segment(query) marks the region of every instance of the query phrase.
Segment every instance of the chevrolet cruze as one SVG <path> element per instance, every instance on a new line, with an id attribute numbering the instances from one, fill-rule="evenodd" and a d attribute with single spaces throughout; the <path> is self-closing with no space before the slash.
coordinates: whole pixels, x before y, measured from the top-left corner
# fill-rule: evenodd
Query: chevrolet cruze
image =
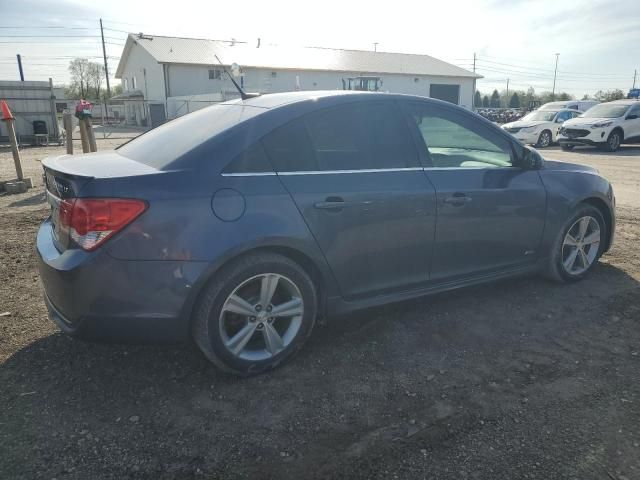
<path id="1" fill-rule="evenodd" d="M 615 221 L 612 186 L 592 168 L 545 160 L 495 125 L 455 105 L 414 96 L 357 92 L 296 92 L 270 95 L 222 103 L 174 120 L 112 151 L 43 160 L 50 214 L 36 234 L 40 272 L 50 317 L 65 333 L 94 340 L 127 341 L 195 340 L 204 354 L 221 369 L 242 375 L 264 372 L 292 357 L 310 335 L 318 319 L 364 308 L 511 276 L 539 272 L 564 283 L 584 278 L 612 243 Z"/>

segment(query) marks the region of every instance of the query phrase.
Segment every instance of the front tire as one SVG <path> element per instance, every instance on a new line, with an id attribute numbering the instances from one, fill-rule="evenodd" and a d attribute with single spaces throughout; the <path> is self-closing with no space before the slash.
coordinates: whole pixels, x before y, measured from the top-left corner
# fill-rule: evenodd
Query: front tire
<path id="1" fill-rule="evenodd" d="M 606 238 L 606 224 L 600 210 L 588 204 L 580 204 L 573 211 L 560 230 L 552 247 L 546 272 L 546 276 L 555 281 L 563 283 L 581 280 L 587 276 L 593 268 L 602 254 Z"/>
<path id="2" fill-rule="evenodd" d="M 548 130 L 544 130 L 544 131 L 540 133 L 537 143 L 535 145 L 536 148 L 545 148 L 549 146 L 552 142 L 552 135 L 550 131 Z"/>
<path id="3" fill-rule="evenodd" d="M 618 150 L 621 144 L 622 140 L 622 136 L 620 130 L 613 130 L 610 134 L 605 143 L 603 144 L 602 149 L 608 152 L 614 152 Z"/>
<path id="4" fill-rule="evenodd" d="M 307 273 L 296 263 L 282 255 L 267 252 L 248 255 L 237 260 L 220 270 L 206 287 L 196 308 L 192 331 L 194 339 L 206 357 L 224 371 L 243 376 L 253 375 L 273 369 L 296 354 L 310 335 L 315 325 L 318 301 L 316 287 Z"/>

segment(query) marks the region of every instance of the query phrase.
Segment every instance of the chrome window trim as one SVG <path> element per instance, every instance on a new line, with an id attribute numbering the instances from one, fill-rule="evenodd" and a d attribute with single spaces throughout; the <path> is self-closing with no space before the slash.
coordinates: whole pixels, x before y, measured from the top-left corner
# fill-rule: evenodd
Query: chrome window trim
<path id="1" fill-rule="evenodd" d="M 241 173 L 221 173 L 221 176 L 226 177 L 251 177 L 270 176 L 274 176 L 277 174 L 274 172 L 243 172 Z"/>
<path id="2" fill-rule="evenodd" d="M 340 170 L 307 171 L 278 172 L 278 175 L 287 176 L 307 175 L 340 174 L 369 173 L 401 172 L 408 171 L 420 171 L 424 169 L 421 167 L 408 167 L 406 168 L 398 168 L 376 169 L 362 169 Z"/>
<path id="3" fill-rule="evenodd" d="M 378 169 L 342 170 L 312 171 L 263 172 L 224 173 L 220 175 L 224 177 L 250 177 L 273 176 L 279 175 L 282 176 L 321 175 L 351 174 L 362 173 L 383 173 L 394 172 L 444 170 L 470 170 L 474 171 L 483 170 L 512 169 L 515 166 L 496 166 L 494 167 L 414 167 L 400 168 Z"/>

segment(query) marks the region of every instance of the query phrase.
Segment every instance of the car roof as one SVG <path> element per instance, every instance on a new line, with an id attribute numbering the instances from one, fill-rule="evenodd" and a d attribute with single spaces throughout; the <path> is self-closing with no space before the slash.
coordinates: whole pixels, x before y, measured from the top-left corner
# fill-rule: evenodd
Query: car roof
<path id="1" fill-rule="evenodd" d="M 625 105 L 636 104 L 640 104 L 640 101 L 636 99 L 619 99 L 621 100 L 616 100 L 606 103 L 620 104 Z"/>
<path id="2" fill-rule="evenodd" d="M 372 99 L 414 99 L 431 102 L 435 104 L 443 104 L 451 106 L 452 104 L 435 99 L 420 96 L 382 92 L 349 91 L 341 90 L 330 90 L 328 91 L 301 91 L 265 94 L 243 100 L 237 99 L 221 103 L 224 105 L 240 105 L 260 108 L 271 109 L 286 105 L 313 100 L 328 99 L 332 98 L 337 101 L 344 100 L 357 99 L 361 100 L 365 98 Z"/>

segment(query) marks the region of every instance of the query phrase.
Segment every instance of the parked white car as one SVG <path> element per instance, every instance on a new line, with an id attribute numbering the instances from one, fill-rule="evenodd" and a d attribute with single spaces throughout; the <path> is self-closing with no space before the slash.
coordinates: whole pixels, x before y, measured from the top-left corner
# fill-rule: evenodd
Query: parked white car
<path id="1" fill-rule="evenodd" d="M 640 101 L 633 99 L 628 99 L 599 104 L 593 107 L 579 117 L 566 121 L 562 126 L 558 139 L 563 150 L 571 150 L 577 145 L 589 145 L 596 146 L 610 152 L 616 151 L 622 143 L 632 143 L 640 140 Z"/>
<path id="2" fill-rule="evenodd" d="M 539 148 L 543 148 L 548 146 L 556 141 L 559 130 L 564 122 L 582 114 L 581 111 L 568 109 L 548 110 L 543 110 L 539 109 L 531 112 L 519 120 L 505 124 L 501 127 L 525 144 L 532 144 Z"/>
<path id="3" fill-rule="evenodd" d="M 538 110 L 554 110 L 567 109 L 578 110 L 584 112 L 587 110 L 600 103 L 601 102 L 589 100 L 570 100 L 568 101 L 560 101 L 550 102 L 543 105 L 538 108 Z"/>

